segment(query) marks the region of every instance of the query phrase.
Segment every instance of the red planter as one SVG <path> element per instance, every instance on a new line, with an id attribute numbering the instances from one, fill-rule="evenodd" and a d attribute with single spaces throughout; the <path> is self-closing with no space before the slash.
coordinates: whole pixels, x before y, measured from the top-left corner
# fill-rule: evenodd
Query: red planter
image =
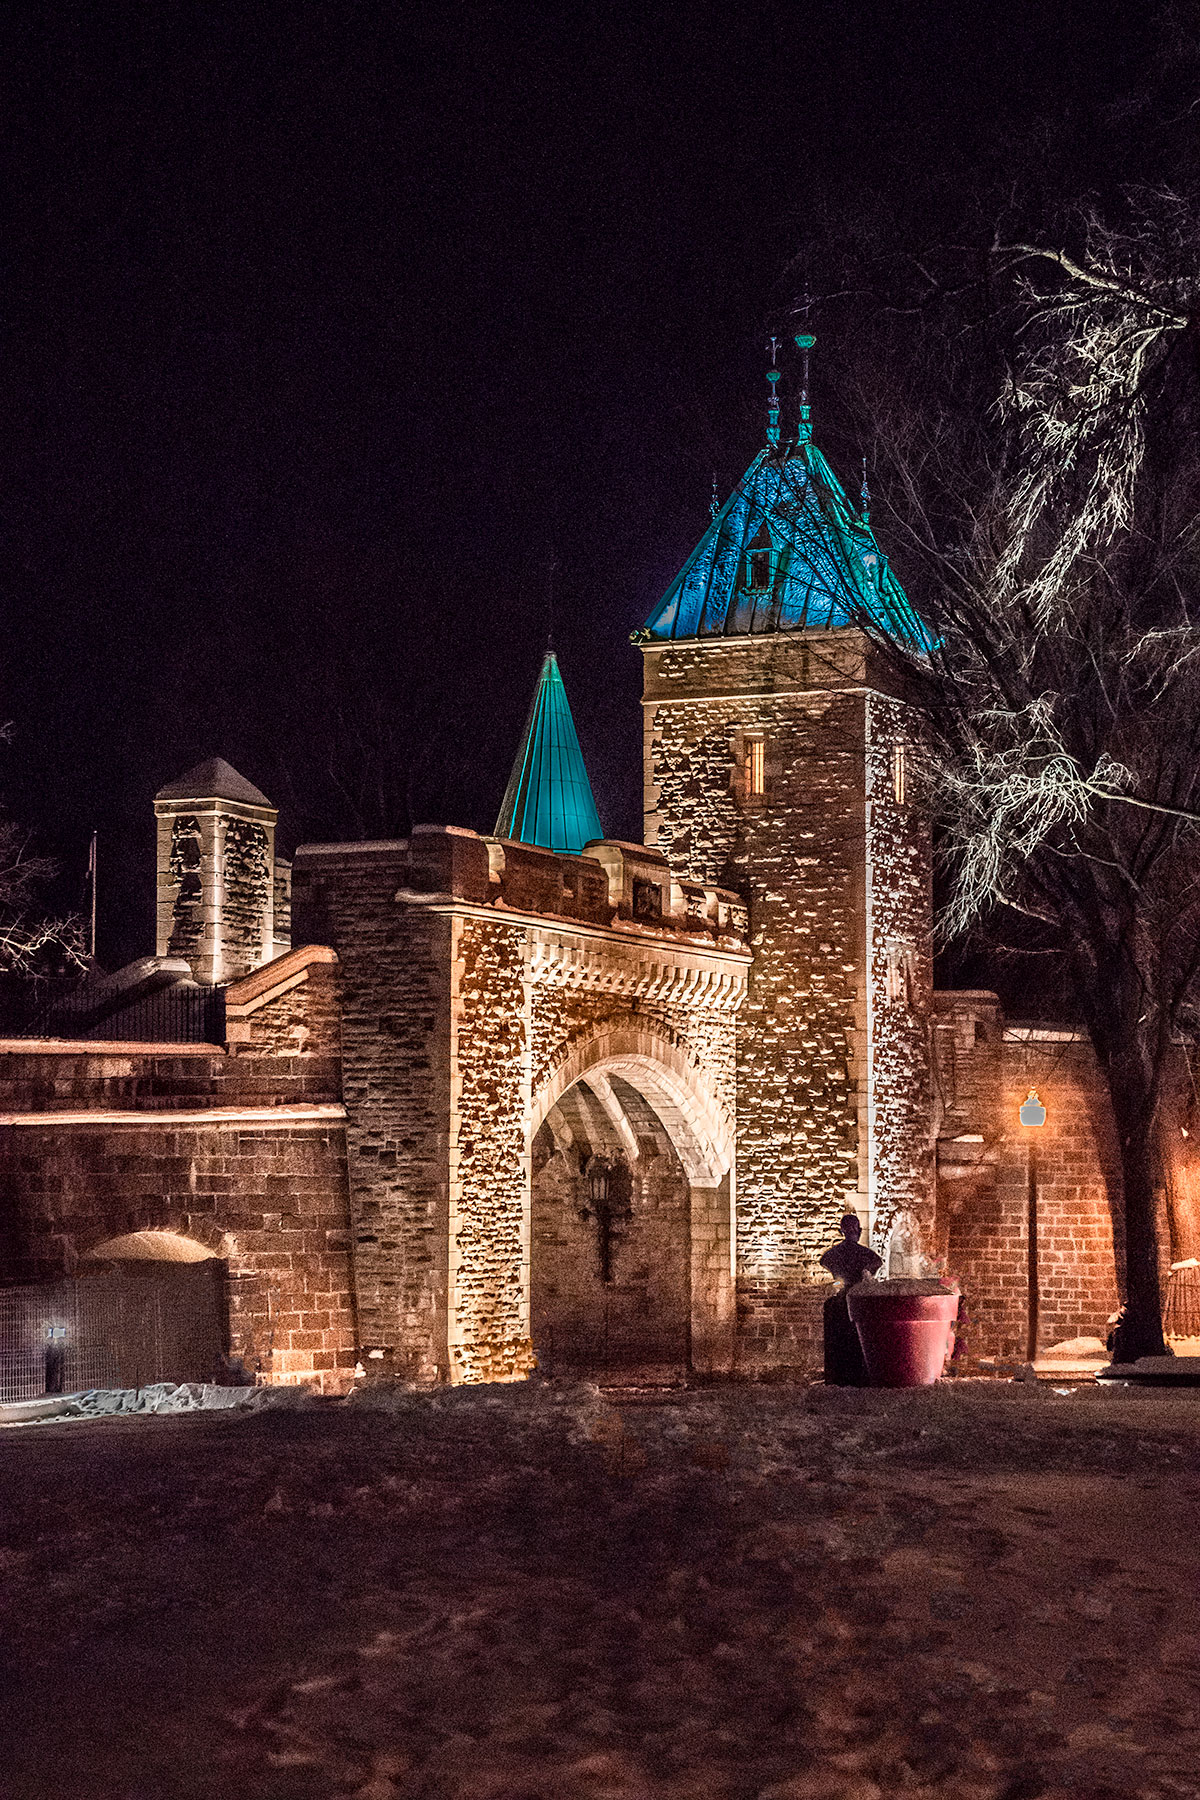
<path id="1" fill-rule="evenodd" d="M 934 1384 L 941 1376 L 946 1358 L 952 1347 L 960 1292 L 956 1283 L 935 1279 L 880 1281 L 865 1279 L 849 1289 L 846 1300 L 861 1343 L 871 1386 L 908 1387 Z"/>

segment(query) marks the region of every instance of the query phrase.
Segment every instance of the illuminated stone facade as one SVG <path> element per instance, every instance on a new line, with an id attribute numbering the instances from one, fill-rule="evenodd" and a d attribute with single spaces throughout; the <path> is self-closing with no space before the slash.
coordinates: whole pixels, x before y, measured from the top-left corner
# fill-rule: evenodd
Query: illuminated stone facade
<path id="1" fill-rule="evenodd" d="M 682 1320 L 675 1365 L 730 1369 L 734 1355 L 732 1285 L 735 1020 L 746 990 L 745 908 L 713 884 L 675 882 L 662 857 L 639 847 L 600 842 L 577 858 L 452 829 L 421 828 L 404 844 L 305 846 L 296 855 L 294 900 L 298 931 L 319 931 L 338 951 L 343 979 L 342 1042 L 359 1329 L 368 1362 L 416 1381 L 514 1379 L 532 1372 L 536 1357 L 579 1368 L 595 1361 L 595 1331 L 559 1308 L 553 1347 L 541 1344 L 532 1300 L 535 1162 L 543 1243 L 554 1235 L 552 1185 L 577 1226 L 587 1192 L 625 1187 L 631 1197 L 622 1250 L 587 1274 L 589 1295 L 625 1317 L 638 1309 L 623 1290 L 661 1289 Z M 625 1363 L 661 1363 L 656 1346 L 625 1333 Z M 570 1095 L 585 1094 L 593 1124 L 569 1123 Z M 673 1254 L 650 1280 L 646 1258 L 669 1239 Z"/>
<path id="2" fill-rule="evenodd" d="M 225 989 L 224 1043 L 19 1042 L 0 1043 L 0 1285 L 59 1281 L 125 1254 L 215 1258 L 225 1273 L 227 1366 L 259 1381 L 307 1381 L 337 1392 L 359 1375 L 433 1382 L 519 1379 L 533 1371 L 635 1380 L 813 1370 L 820 1365 L 819 1314 L 829 1283 L 815 1262 L 850 1205 L 898 1273 L 907 1257 L 943 1260 L 970 1297 L 973 1356 L 1022 1357 L 1029 1337 L 1028 1139 L 1015 1115 L 1027 1085 L 1038 1085 L 1052 1112 L 1042 1142 L 1037 1252 L 1038 1345 L 1103 1330 L 1116 1301 L 1110 1197 L 1120 1186 L 1094 1059 L 1073 1034 L 1006 1024 L 993 995 L 931 995 L 928 847 L 918 802 L 896 768 L 911 731 L 905 707 L 874 680 L 861 637 L 841 632 L 652 647 L 646 656 L 647 847 L 598 841 L 578 857 L 448 828 L 421 828 L 401 843 L 304 846 L 295 859 L 296 932 L 309 946 L 263 961 Z M 241 899 L 207 939 L 247 955 Z M 177 822 L 197 816 L 191 795 L 162 819 L 168 869 Z"/>
<path id="3" fill-rule="evenodd" d="M 158 885 L 156 955 L 186 960 L 196 982 L 218 985 L 234 981 L 290 948 L 289 865 L 275 854 L 276 809 L 264 795 L 221 758 L 213 758 L 162 789 L 156 797 Z"/>
<path id="4" fill-rule="evenodd" d="M 746 1367 L 809 1364 L 826 1278 L 816 1264 L 846 1210 L 855 1210 L 878 1236 L 900 1210 L 932 1225 L 932 1155 L 927 1049 L 931 995 L 929 830 L 909 791 L 897 799 L 893 752 L 912 741 L 903 706 L 880 689 L 861 633 L 843 630 L 645 644 L 645 836 L 681 874 L 734 887 L 747 901 L 753 962 L 738 1037 L 737 1122 L 739 1356 Z"/>

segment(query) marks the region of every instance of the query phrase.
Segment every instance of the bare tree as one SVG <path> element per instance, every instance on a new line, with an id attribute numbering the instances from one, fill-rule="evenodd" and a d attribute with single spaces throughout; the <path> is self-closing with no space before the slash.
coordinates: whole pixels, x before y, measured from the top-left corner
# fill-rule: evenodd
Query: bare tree
<path id="1" fill-rule="evenodd" d="M 986 252 L 909 268 L 899 293 L 877 307 L 873 351 L 860 372 L 860 423 L 870 439 L 890 551 L 930 631 L 923 645 L 884 632 L 857 575 L 847 583 L 847 606 L 891 662 L 926 722 L 926 774 L 950 880 L 941 926 L 949 936 L 1016 923 L 1010 943 L 1056 957 L 1106 1078 L 1122 1153 L 1125 1312 L 1119 1349 L 1124 1356 L 1163 1352 L 1156 1197 L 1166 1181 L 1165 1101 L 1182 1049 L 1200 1038 L 1200 224 L 1191 204 L 1163 190 L 1130 194 L 1122 220 L 1081 211 L 1053 241 L 994 242 Z"/>
<path id="2" fill-rule="evenodd" d="M 32 833 L 0 805 L 0 976 L 32 976 L 59 970 L 65 965 L 81 969 L 85 966 L 82 923 L 76 918 L 46 918 L 36 905 L 43 889 L 59 871 L 55 859 L 35 852 Z M 0 743 L 10 742 L 12 729 L 8 724 L 0 727 Z"/>

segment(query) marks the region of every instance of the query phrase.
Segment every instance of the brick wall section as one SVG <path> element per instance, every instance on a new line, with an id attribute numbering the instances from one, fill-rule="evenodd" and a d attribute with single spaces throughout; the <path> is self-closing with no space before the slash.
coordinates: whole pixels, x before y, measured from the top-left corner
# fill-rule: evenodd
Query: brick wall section
<path id="1" fill-rule="evenodd" d="M 450 1234 L 451 1356 L 456 1381 L 524 1379 L 533 1368 L 529 1329 L 529 1175 L 528 1122 L 530 1098 L 524 928 L 467 917 L 457 925 L 452 1067 L 455 1115 L 450 1148 Z"/>
<path id="2" fill-rule="evenodd" d="M 816 1264 L 848 1206 L 867 1211 L 869 1101 L 867 902 L 868 731 L 865 646 L 858 633 L 841 632 L 646 646 L 646 836 L 680 873 L 730 886 L 748 900 L 754 964 L 738 1031 L 738 1250 L 739 1358 L 747 1369 L 811 1364 L 827 1280 Z M 916 1010 L 900 1027 L 898 1011 L 880 1030 L 877 1089 L 880 1150 L 874 1174 L 888 1204 L 929 1191 L 928 1125 L 920 1114 L 925 1038 L 920 1010 L 928 991 L 927 852 L 915 816 L 890 817 L 883 788 L 890 718 L 882 704 L 871 718 L 877 956 L 871 962 L 871 980 L 883 980 L 883 940 L 896 935 L 914 940 Z M 760 799 L 748 793 L 746 744 L 762 736 L 767 790 Z"/>
<path id="3" fill-rule="evenodd" d="M 359 1331 L 369 1370 L 430 1382 L 449 1379 L 447 1300 L 451 1046 L 450 1040 L 452 929 L 447 915 L 396 903 L 396 893 L 412 877 L 407 844 L 301 847 L 293 863 L 294 935 L 330 944 L 339 956 L 342 993 L 342 1086 L 347 1112 L 347 1142 Z"/>
<path id="4" fill-rule="evenodd" d="M 1112 1195 L 1120 1218 L 1120 1165 L 1105 1090 L 1089 1043 L 1047 1029 L 1027 1042 L 1013 1036 L 1024 1028 L 1006 1028 L 994 995 L 938 994 L 938 1086 L 942 1112 L 939 1140 L 938 1236 L 949 1272 L 961 1280 L 974 1324 L 970 1355 L 1024 1359 L 1028 1341 L 1028 1156 L 1036 1133 L 1038 1236 L 1039 1349 L 1078 1335 L 1105 1337 L 1107 1320 L 1118 1304 Z M 1033 1086 L 1048 1110 L 1045 1127 L 1021 1127 L 1017 1109 Z"/>
<path id="5" fill-rule="evenodd" d="M 231 1355 L 260 1381 L 307 1381 L 336 1392 L 352 1378 L 355 1341 L 349 1259 L 349 1223 L 343 1131 L 336 1122 L 294 1126 L 231 1122 L 175 1125 L 163 1123 L 0 1127 L 0 1191 L 3 1195 L 0 1281 L 23 1282 L 75 1274 L 89 1249 L 134 1231 L 164 1230 L 193 1239 L 228 1261 Z M 337 1102 L 336 1061 L 326 1056 L 143 1052 L 133 1046 L 108 1051 L 48 1052 L 31 1047 L 0 1052 L 0 1112 L 153 1111 Z"/>

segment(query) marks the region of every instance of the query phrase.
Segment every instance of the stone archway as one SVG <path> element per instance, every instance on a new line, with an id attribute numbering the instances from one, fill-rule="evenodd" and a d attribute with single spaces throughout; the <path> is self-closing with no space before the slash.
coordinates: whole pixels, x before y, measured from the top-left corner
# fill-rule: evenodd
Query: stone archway
<path id="1" fill-rule="evenodd" d="M 730 1128 L 705 1073 L 673 1038 L 637 1023 L 601 1027 L 573 1045 L 534 1100 L 531 1121 L 530 1321 L 534 1351 L 546 1372 L 656 1381 L 679 1376 L 692 1369 L 721 1370 L 731 1366 L 733 1325 L 732 1148 Z"/>

